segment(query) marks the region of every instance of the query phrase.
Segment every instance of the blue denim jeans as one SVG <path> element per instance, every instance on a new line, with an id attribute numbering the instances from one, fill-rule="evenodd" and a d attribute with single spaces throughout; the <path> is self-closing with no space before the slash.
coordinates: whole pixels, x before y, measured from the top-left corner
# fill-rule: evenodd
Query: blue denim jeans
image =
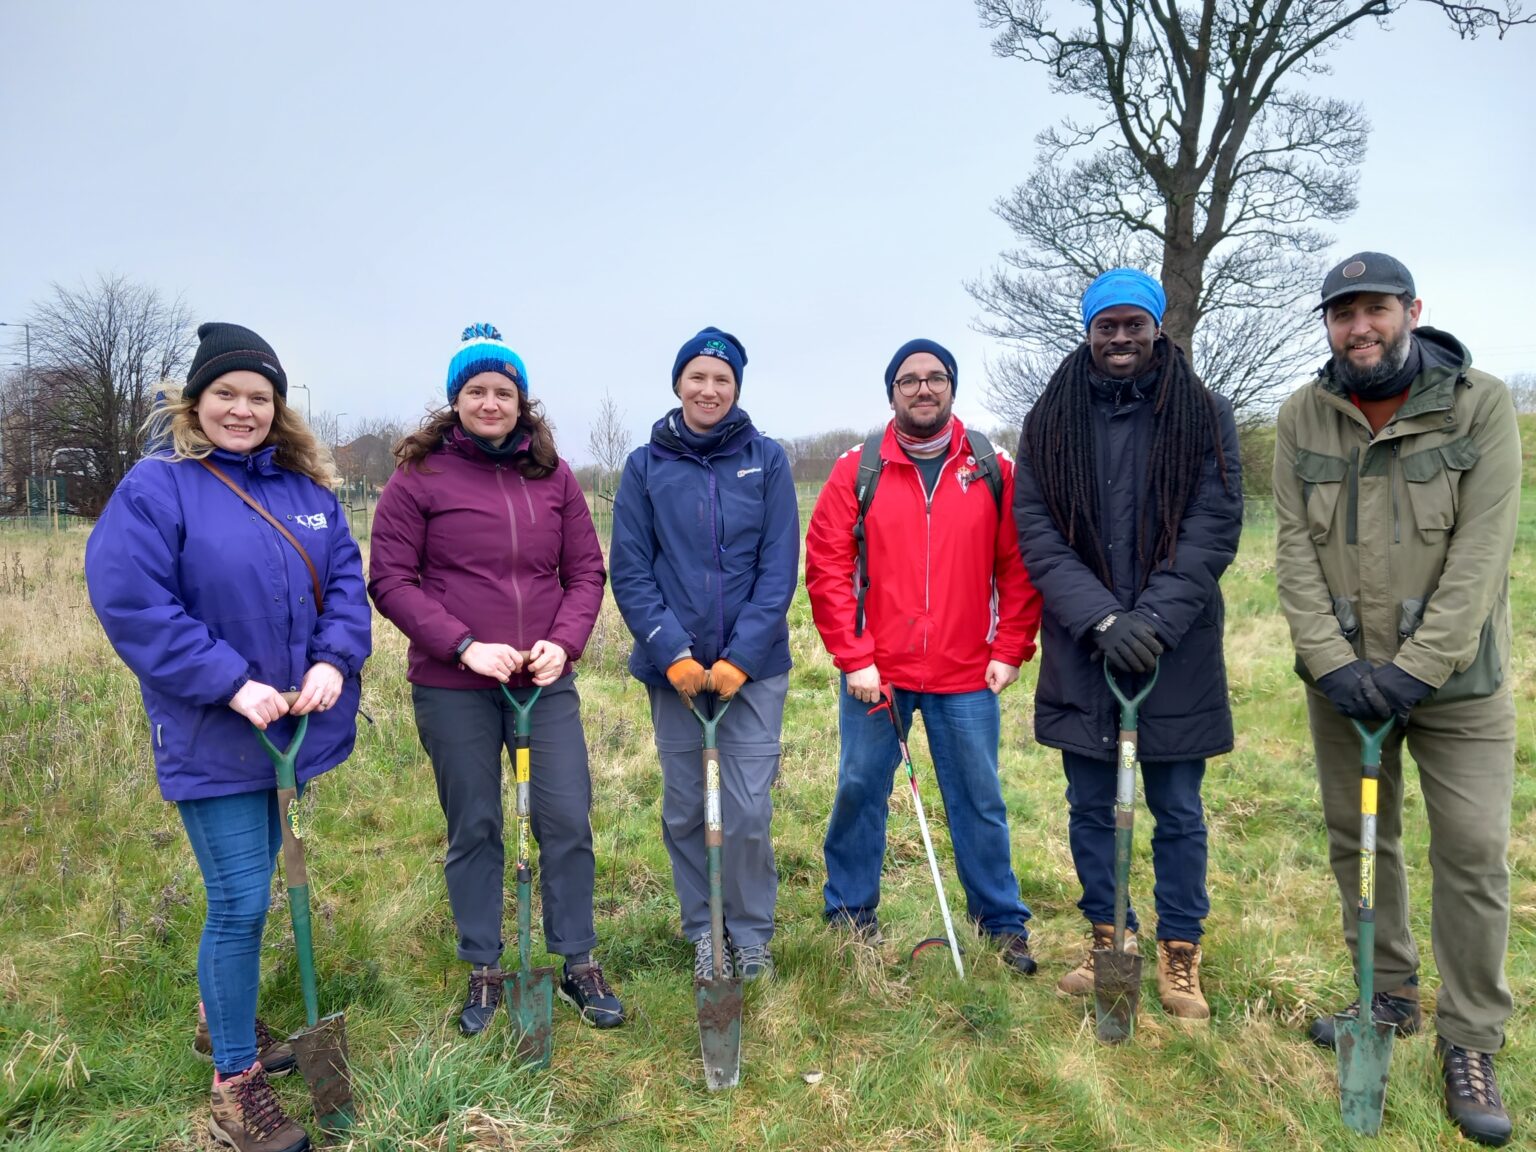
<path id="1" fill-rule="evenodd" d="M 1142 792 L 1155 823 L 1152 839 L 1153 893 L 1158 919 L 1156 938 L 1199 943 L 1210 904 L 1206 888 L 1207 838 L 1201 795 L 1205 760 L 1141 763 Z M 1090 923 L 1113 923 L 1114 873 L 1114 812 L 1117 772 L 1115 763 L 1062 751 L 1069 809 L 1069 843 L 1083 894 L 1078 906 Z M 1128 910 L 1127 925 L 1134 929 L 1139 923 L 1133 908 Z"/>
<path id="2" fill-rule="evenodd" d="M 895 699 L 903 730 L 909 730 L 914 711 L 921 712 L 948 823 L 960 882 L 966 894 L 968 913 L 984 933 L 996 936 L 1027 935 L 1025 924 L 1032 914 L 1020 899 L 1019 886 L 1012 865 L 1008 822 L 998 774 L 999 706 L 991 690 L 957 694 L 931 694 L 896 689 Z M 824 847 L 827 876 L 823 894 L 827 919 L 846 917 L 859 924 L 874 921 L 885 849 L 888 806 L 901 756 L 896 735 L 886 711 L 869 714 L 869 706 L 848 695 L 844 678 L 838 700 L 841 743 L 838 782 Z"/>
<path id="3" fill-rule="evenodd" d="M 198 955 L 198 978 L 217 1070 L 222 1076 L 245 1072 L 258 1057 L 254 1028 L 259 980 L 259 957 L 277 855 L 281 846 L 281 826 L 275 789 L 178 802 L 177 806 L 202 874 L 207 894 L 207 913 Z"/>

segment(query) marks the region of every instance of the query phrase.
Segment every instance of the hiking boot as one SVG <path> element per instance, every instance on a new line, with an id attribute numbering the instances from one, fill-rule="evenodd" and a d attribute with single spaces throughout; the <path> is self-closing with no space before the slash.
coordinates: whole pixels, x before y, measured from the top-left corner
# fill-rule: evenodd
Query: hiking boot
<path id="1" fill-rule="evenodd" d="M 285 1114 L 275 1091 L 268 1083 L 262 1064 L 258 1061 L 243 1074 L 215 1079 L 212 1091 L 209 1131 L 216 1140 L 239 1152 L 305 1152 L 311 1147 L 306 1131 Z"/>
<path id="2" fill-rule="evenodd" d="M 583 1021 L 599 1029 L 614 1028 L 624 1023 L 624 1011 L 622 1003 L 607 982 L 599 964 L 595 962 L 574 970 L 568 963 L 563 966 L 561 980 L 557 990 L 560 997 L 577 1008 Z"/>
<path id="3" fill-rule="evenodd" d="M 774 964 L 767 941 L 738 948 L 733 942 L 730 946 L 730 959 L 733 970 L 738 973 L 743 981 L 751 982 L 763 977 L 772 977 L 774 969 Z"/>
<path id="4" fill-rule="evenodd" d="M 277 1039 L 259 1016 L 255 1021 L 255 1034 L 258 1057 L 269 1080 L 279 1078 L 292 1071 L 296 1063 L 293 1051 L 287 1044 Z M 214 1057 L 204 1006 L 199 1001 L 194 1046 L 195 1052 L 210 1063 Z"/>
<path id="5" fill-rule="evenodd" d="M 717 977 L 714 972 L 712 939 L 710 935 L 706 935 L 695 942 L 694 976 L 696 981 L 708 981 Z M 732 962 L 731 950 L 728 946 L 721 967 L 720 978 L 728 979 L 734 978 L 735 972 Z"/>
<path id="6" fill-rule="evenodd" d="M 1092 929 L 1092 938 L 1090 949 L 1078 966 L 1063 976 L 1056 985 L 1056 990 L 1066 996 L 1089 995 L 1093 994 L 1095 983 L 1093 950 L 1113 950 L 1114 930 L 1113 924 L 1093 924 Z M 1140 954 L 1135 932 L 1128 928 L 1125 933 L 1125 952 L 1132 954 Z"/>
<path id="7" fill-rule="evenodd" d="M 479 1035 L 490 1025 L 501 999 L 505 974 L 498 966 L 471 967 L 466 998 L 459 1017 L 459 1026 L 461 1033 L 467 1036 Z"/>
<path id="8" fill-rule="evenodd" d="M 1502 1146 L 1510 1140 L 1512 1124 L 1503 1106 L 1495 1076 L 1492 1056 L 1456 1046 L 1439 1037 L 1436 1046 L 1442 1065 L 1448 1115 L 1462 1134 L 1471 1140 L 1485 1145 Z"/>
<path id="9" fill-rule="evenodd" d="M 1201 990 L 1199 977 L 1202 954 L 1200 945 L 1184 941 L 1158 940 L 1157 981 L 1160 1001 L 1165 1012 L 1177 1019 L 1189 1021 L 1204 1021 L 1210 1018 L 1210 1010 Z"/>
<path id="10" fill-rule="evenodd" d="M 1005 964 L 1021 975 L 1034 975 L 1037 970 L 1037 963 L 1033 957 L 1029 945 L 1027 935 L 1022 933 L 995 936 L 994 940 L 1002 949 L 1001 958 Z"/>
<path id="11" fill-rule="evenodd" d="M 1418 985 L 1414 982 L 1389 991 L 1375 993 L 1372 998 L 1372 1016 L 1375 1021 L 1395 1024 L 1398 1036 L 1410 1035 L 1419 1031 L 1422 1025 Z M 1328 1049 L 1335 1048 L 1335 1020 L 1331 1014 L 1314 1019 L 1308 1034 L 1313 1043 Z M 1360 1003 L 1357 999 L 1338 1015 L 1358 1017 Z"/>

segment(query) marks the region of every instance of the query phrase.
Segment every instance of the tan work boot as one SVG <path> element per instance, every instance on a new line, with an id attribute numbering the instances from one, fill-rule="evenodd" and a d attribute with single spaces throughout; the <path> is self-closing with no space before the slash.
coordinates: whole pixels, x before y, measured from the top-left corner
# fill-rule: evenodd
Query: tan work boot
<path id="1" fill-rule="evenodd" d="M 1201 960 L 1201 949 L 1197 944 L 1181 941 L 1158 940 L 1157 982 L 1161 1004 L 1169 1015 L 1182 1020 L 1200 1021 L 1209 1020 L 1210 1010 L 1200 988 L 1199 975 Z"/>
<path id="2" fill-rule="evenodd" d="M 268 1082 L 259 1060 L 244 1073 L 216 1080 L 212 1089 L 210 1131 L 214 1138 L 237 1152 L 308 1152 L 310 1142 L 304 1130 L 285 1114 L 275 1091 Z"/>
<path id="3" fill-rule="evenodd" d="M 1094 969 L 1092 951 L 1084 956 L 1081 963 L 1058 981 L 1056 988 L 1058 992 L 1067 995 L 1092 995 L 1094 988 Z M 1092 940 L 1091 949 L 1113 949 L 1113 924 L 1093 924 L 1092 929 Z M 1134 930 L 1127 929 L 1125 936 L 1125 952 L 1132 954 L 1140 954 Z"/>
<path id="4" fill-rule="evenodd" d="M 278 1079 L 292 1071 L 296 1063 L 294 1053 L 288 1044 L 277 1039 L 266 1024 L 258 1017 L 255 1022 L 257 1057 L 269 1079 Z M 211 1062 L 214 1057 L 204 1006 L 199 1001 L 197 1026 L 194 1038 L 194 1051 L 202 1058 Z"/>

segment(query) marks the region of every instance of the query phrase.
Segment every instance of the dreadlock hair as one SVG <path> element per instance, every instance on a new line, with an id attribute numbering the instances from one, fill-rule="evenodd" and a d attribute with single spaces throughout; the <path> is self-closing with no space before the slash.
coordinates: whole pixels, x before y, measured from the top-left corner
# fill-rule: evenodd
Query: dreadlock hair
<path id="1" fill-rule="evenodd" d="M 1154 344 L 1153 421 L 1148 480 L 1153 502 L 1138 518 L 1136 543 L 1140 593 L 1159 564 L 1174 561 L 1179 528 L 1185 511 L 1197 489 L 1208 444 L 1214 446 L 1224 489 L 1229 484 L 1214 396 L 1194 373 L 1183 348 L 1161 335 Z M 1091 355 L 1086 341 L 1061 362 L 1024 422 L 1023 437 L 1047 510 L 1071 547 L 1107 587 L 1112 587 L 1112 574 L 1103 539 L 1091 395 Z"/>

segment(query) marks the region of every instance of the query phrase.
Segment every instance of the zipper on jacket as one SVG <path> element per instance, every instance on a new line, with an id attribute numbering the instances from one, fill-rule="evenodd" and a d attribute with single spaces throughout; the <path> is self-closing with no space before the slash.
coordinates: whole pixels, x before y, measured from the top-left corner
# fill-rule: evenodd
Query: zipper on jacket
<path id="1" fill-rule="evenodd" d="M 1400 442 L 1394 441 L 1392 445 L 1391 460 L 1389 464 L 1389 481 L 1391 488 L 1392 501 L 1393 543 L 1397 544 L 1401 542 L 1397 473 Z"/>
<path id="2" fill-rule="evenodd" d="M 511 495 L 506 489 L 504 479 L 504 466 L 498 462 L 494 467 L 498 486 L 503 498 L 504 506 L 507 513 L 509 536 L 514 556 L 519 552 L 519 542 L 516 524 L 516 518 Z M 524 639 L 524 622 L 522 586 L 521 581 L 514 572 L 511 582 L 516 606 L 516 644 L 520 646 Z"/>
<path id="3" fill-rule="evenodd" d="M 1348 498 L 1346 518 L 1346 542 L 1350 545 L 1358 545 L 1358 511 L 1360 450 L 1357 446 L 1351 450 L 1348 483 Z"/>
<path id="4" fill-rule="evenodd" d="M 722 509 L 717 509 L 718 488 L 716 475 L 710 462 L 705 459 L 704 464 L 708 477 L 709 509 L 712 537 L 712 553 L 716 570 L 717 646 L 715 656 L 720 659 L 726 646 L 723 595 L 723 568 L 721 562 L 723 546 L 720 536 Z"/>

